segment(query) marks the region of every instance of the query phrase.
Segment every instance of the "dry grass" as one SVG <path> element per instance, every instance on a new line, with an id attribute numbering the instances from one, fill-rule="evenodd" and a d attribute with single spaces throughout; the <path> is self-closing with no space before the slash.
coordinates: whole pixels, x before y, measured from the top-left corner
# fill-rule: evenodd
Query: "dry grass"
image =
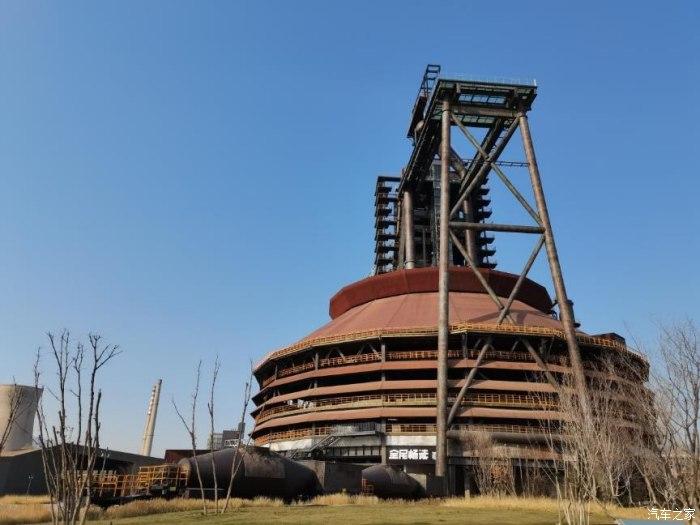
<path id="1" fill-rule="evenodd" d="M 270 523 L 303 523 L 311 525 L 327 525 L 331 523 L 350 523 L 396 525 L 427 525 L 438 522 L 444 525 L 538 525 L 559 523 L 558 501 L 544 498 L 505 498 L 485 497 L 438 499 L 427 499 L 414 501 L 392 500 L 380 500 L 373 497 L 332 494 L 285 506 L 281 501 L 262 498 L 257 500 L 233 500 L 233 509 L 224 515 L 202 516 L 201 509 L 161 514 L 153 514 L 113 520 L 104 515 L 102 525 L 148 524 L 153 525 L 176 525 L 194 523 L 205 525 L 266 525 Z M 614 521 L 612 517 L 595 508 L 591 508 L 591 525 L 611 525 Z M 645 509 L 623 509 L 615 508 L 610 510 L 615 517 L 646 517 Z"/>
<path id="2" fill-rule="evenodd" d="M 203 507 L 200 499 L 191 499 L 179 498 L 167 500 L 155 498 L 157 499 L 141 500 L 134 501 L 120 505 L 115 505 L 108 508 L 103 513 L 103 519 L 114 519 L 165 513 L 195 510 L 199 510 Z"/>
<path id="3" fill-rule="evenodd" d="M 280 507 L 284 506 L 284 502 L 279 499 L 273 499 L 265 497 L 257 497 L 251 500 L 236 498 L 232 498 L 229 507 L 232 508 L 255 507 Z"/>
<path id="4" fill-rule="evenodd" d="M 50 503 L 48 496 L 39 495 L 35 496 L 31 495 L 8 495 L 6 496 L 0 496 L 0 505 L 5 505 L 12 504 L 16 505 L 39 504 L 46 504 Z"/>
<path id="5" fill-rule="evenodd" d="M 51 515 L 49 505 L 41 504 L 7 504 L 3 503 L 0 507 L 0 524 L 6 525 L 36 523 L 51 521 Z"/>
<path id="6" fill-rule="evenodd" d="M 0 499 L 0 525 L 33 524 L 51 521 L 51 508 L 48 498 L 37 496 L 6 496 Z M 88 515 L 89 520 L 101 519 L 102 511 L 99 507 L 91 506 Z"/>
<path id="7" fill-rule="evenodd" d="M 450 498 L 442 500 L 437 500 L 441 506 L 483 510 L 516 510 L 549 513 L 558 513 L 560 503 L 555 499 L 543 497 L 532 497 L 528 498 L 476 496 L 469 498 Z M 597 514 L 609 514 L 614 517 L 627 518 L 646 518 L 648 514 L 646 507 L 636 507 L 630 508 L 615 506 L 608 506 L 604 509 L 598 506 L 592 505 L 590 511 Z"/>
<path id="8" fill-rule="evenodd" d="M 558 506 L 557 501 L 553 499 L 542 497 L 521 498 L 510 497 L 477 496 L 475 497 L 456 497 L 439 500 L 435 500 L 440 506 L 489 510 L 524 510 L 540 512 L 557 512 Z"/>
<path id="9" fill-rule="evenodd" d="M 383 501 L 375 496 L 361 495 L 353 495 L 345 493 L 337 493 L 318 496 L 308 501 L 294 503 L 298 505 L 325 506 L 352 505 L 376 505 L 381 503 Z"/>
<path id="10" fill-rule="evenodd" d="M 170 500 L 160 499 L 140 500 L 134 501 L 121 505 L 116 505 L 108 508 L 101 516 L 102 519 L 116 519 L 184 511 L 200 511 L 203 507 L 200 499 L 193 498 L 189 499 L 183 498 L 175 498 Z M 280 507 L 284 505 L 281 500 L 259 497 L 251 500 L 236 498 L 232 498 L 229 503 L 229 509 L 237 509 L 247 507 Z M 207 501 L 207 508 L 210 512 L 214 510 L 214 501 Z M 219 508 L 223 507 L 224 501 L 220 499 Z"/>
<path id="11" fill-rule="evenodd" d="M 514 516 L 513 524 L 526 517 L 555 518 L 559 513 L 558 501 L 546 498 L 487 497 L 431 499 L 413 501 L 393 500 L 381 500 L 374 496 L 356 495 L 339 493 L 319 496 L 313 499 L 286 505 L 280 500 L 261 497 L 250 500 L 231 498 L 229 509 L 237 512 L 227 513 L 231 523 L 261 521 L 293 512 L 295 508 L 304 513 L 305 519 L 311 517 L 310 511 L 328 513 L 327 519 L 343 521 L 344 512 L 352 512 L 356 518 L 358 512 L 369 519 L 383 519 L 388 523 L 409 523 L 411 519 L 440 516 L 451 523 L 452 518 L 466 515 L 458 510 L 469 510 L 468 515 L 485 520 L 473 523 L 497 523 L 500 517 Z M 169 500 L 159 499 L 141 500 L 111 507 L 105 511 L 93 510 L 90 514 L 91 520 L 104 520 L 110 524 L 113 520 L 132 519 L 151 521 L 150 515 L 156 523 L 187 522 L 189 518 L 207 523 L 216 517 L 201 516 L 202 500 L 177 498 Z M 50 510 L 45 497 L 7 496 L 0 499 L 0 525 L 13 525 L 50 521 Z M 597 516 L 595 523 L 611 523 L 605 516 L 633 518 L 647 518 L 646 508 L 631 508 L 609 507 L 606 514 L 602 509 L 593 507 L 591 511 Z M 327 523 L 325 515 L 317 515 L 319 523 Z M 157 515 L 174 513 L 170 516 L 158 519 Z M 356 510 L 341 510 L 346 506 L 353 506 Z M 208 501 L 208 509 L 213 509 L 213 502 Z M 249 514 L 256 512 L 255 507 L 265 514 Z M 505 520 L 500 523 L 511 523 Z"/>

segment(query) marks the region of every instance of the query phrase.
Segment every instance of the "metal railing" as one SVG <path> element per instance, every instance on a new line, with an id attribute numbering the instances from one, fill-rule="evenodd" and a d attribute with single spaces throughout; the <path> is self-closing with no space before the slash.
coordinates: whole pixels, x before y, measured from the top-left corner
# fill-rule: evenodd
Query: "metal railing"
<path id="1" fill-rule="evenodd" d="M 255 438 L 255 444 L 260 445 L 267 444 L 276 441 L 282 441 L 294 439 L 299 439 L 324 436 L 338 434 L 349 434 L 355 432 L 375 432 L 380 431 L 381 427 L 378 423 L 370 422 L 361 422 L 356 424 L 309 427 L 273 432 Z"/>
<path id="2" fill-rule="evenodd" d="M 452 430 L 463 431 L 471 431 L 475 432 L 482 431 L 492 433 L 500 432 L 505 433 L 529 434 L 542 432 L 541 428 L 523 425 L 490 424 L 459 424 L 450 426 Z M 436 425 L 432 424 L 388 423 L 386 429 L 386 434 L 431 434 L 436 432 Z"/>
<path id="3" fill-rule="evenodd" d="M 376 362 L 381 361 L 381 355 L 377 353 L 367 353 L 355 355 L 319 359 L 319 368 L 325 368 L 352 364 Z M 411 351 L 389 351 L 386 355 L 387 361 L 413 360 L 437 360 L 437 350 L 413 350 Z M 485 356 L 486 359 L 495 360 L 518 361 L 535 363 L 532 356 L 525 352 L 488 350 Z M 279 369 L 277 376 L 272 375 L 262 381 L 263 389 L 277 378 L 286 377 L 314 369 L 313 363 L 305 363 L 303 364 Z M 569 362 L 567 356 L 554 355 L 547 357 L 546 362 L 559 365 L 568 366 Z M 459 359 L 463 357 L 463 353 L 458 350 L 448 350 L 448 359 Z M 467 351 L 467 359 L 476 359 L 479 353 L 475 348 Z"/>
<path id="4" fill-rule="evenodd" d="M 437 327 L 414 327 L 412 328 L 391 328 L 375 330 L 360 331 L 352 333 L 306 339 L 290 346 L 270 353 L 260 362 L 256 365 L 256 370 L 263 363 L 269 359 L 282 357 L 320 346 L 349 342 L 392 337 L 400 337 L 437 336 Z M 495 333 L 554 337 L 565 341 L 565 335 L 563 330 L 553 328 L 525 325 L 478 323 L 457 323 L 450 325 L 450 333 L 457 334 L 469 332 L 476 333 Z M 577 334 L 577 338 L 580 343 L 623 351 L 641 359 L 645 359 L 642 355 L 634 351 L 621 342 L 604 338 Z"/>
<path id="5" fill-rule="evenodd" d="M 170 488 L 174 491 L 186 484 L 188 475 L 184 469 L 176 465 L 168 464 L 149 466 L 141 466 L 136 474 L 93 473 L 90 480 L 90 487 L 92 498 L 120 498 L 128 496 L 143 495 L 148 494 L 152 487 L 157 487 L 161 489 Z"/>
<path id="6" fill-rule="evenodd" d="M 330 410 L 375 407 L 408 406 L 436 406 L 436 393 L 396 393 L 374 394 L 355 396 L 345 396 L 315 399 L 311 401 L 304 401 L 302 405 L 281 405 L 262 410 L 255 418 L 256 423 L 261 423 L 280 415 L 289 415 Z M 520 408 L 524 407 L 551 410 L 557 410 L 559 406 L 556 396 L 549 394 L 534 395 L 524 394 L 469 393 L 462 400 L 460 405 L 495 406 Z M 454 403 L 456 397 L 450 397 L 447 402 Z"/>
<path id="7" fill-rule="evenodd" d="M 285 377 L 291 375 L 295 375 L 295 374 L 314 369 L 314 365 L 313 361 L 308 363 L 304 363 L 299 365 L 296 365 L 285 368 L 279 370 L 277 376 L 280 377 Z"/>
<path id="8" fill-rule="evenodd" d="M 377 353 L 366 353 L 364 354 L 360 354 L 348 356 L 341 356 L 330 358 L 324 358 L 319 361 L 319 367 L 321 368 L 339 366 L 350 364 L 373 362 L 381 361 L 381 355 Z"/>

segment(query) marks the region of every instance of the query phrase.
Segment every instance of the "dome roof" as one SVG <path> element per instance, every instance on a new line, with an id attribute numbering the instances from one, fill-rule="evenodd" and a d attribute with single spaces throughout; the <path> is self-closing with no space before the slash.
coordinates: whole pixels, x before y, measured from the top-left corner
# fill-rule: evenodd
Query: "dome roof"
<path id="1" fill-rule="evenodd" d="M 396 271 L 367 278 L 344 287 L 330 301 L 330 311 L 331 321 L 289 347 L 268 354 L 258 366 L 271 358 L 292 354 L 309 347 L 355 339 L 359 336 L 380 335 L 412 330 L 436 330 L 438 311 L 438 269 L 434 267 Z M 463 267 L 452 267 L 450 273 L 449 316 L 451 324 L 496 325 L 500 310 L 483 288 L 471 269 Z M 550 315 L 552 302 L 545 288 L 526 278 L 510 309 L 511 315 L 518 326 L 536 327 L 561 331 L 562 324 Z M 517 281 L 517 275 L 491 270 L 479 269 L 504 304 Z"/>
<path id="2" fill-rule="evenodd" d="M 438 267 L 426 267 L 408 270 L 400 270 L 369 277 L 346 286 L 331 298 L 329 312 L 332 320 L 354 307 L 377 299 L 413 293 L 438 291 Z M 552 308 L 552 301 L 544 287 L 526 278 L 523 282 L 517 295 L 516 299 L 543 312 L 549 312 Z M 468 292 L 486 295 L 484 288 L 470 267 L 451 267 L 450 272 L 450 292 Z M 509 273 L 481 268 L 479 272 L 498 296 L 507 298 L 515 285 L 519 276 Z"/>
<path id="3" fill-rule="evenodd" d="M 438 268 L 431 267 L 411 270 L 402 270 L 368 278 L 345 287 L 331 299 L 330 307 L 331 321 L 307 336 L 301 341 L 372 331 L 389 331 L 411 328 L 433 328 L 437 327 L 438 307 Z M 450 270 L 449 318 L 451 324 L 464 323 L 496 324 L 499 314 L 499 308 L 485 291 L 469 268 L 458 267 Z M 526 280 L 510 310 L 516 324 L 561 329 L 562 324 L 548 313 L 553 305 L 545 289 L 532 281 Z M 505 304 L 518 276 L 502 272 L 482 270 L 491 286 Z"/>

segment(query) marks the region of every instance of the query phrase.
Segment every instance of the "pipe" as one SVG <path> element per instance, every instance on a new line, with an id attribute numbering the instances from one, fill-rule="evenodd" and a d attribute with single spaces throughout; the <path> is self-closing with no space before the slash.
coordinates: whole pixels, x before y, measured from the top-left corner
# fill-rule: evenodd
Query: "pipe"
<path id="1" fill-rule="evenodd" d="M 147 412 L 146 425 L 142 442 L 141 455 L 146 456 L 150 456 L 151 453 L 158 407 L 161 388 L 162 383 L 162 379 L 159 379 L 152 389 Z"/>
<path id="2" fill-rule="evenodd" d="M 415 252 L 414 233 L 413 210 L 413 197 L 411 189 L 405 188 L 403 195 L 404 228 L 405 248 L 405 269 L 413 269 L 415 266 Z"/>
<path id="3" fill-rule="evenodd" d="M 446 476 L 447 470 L 447 443 L 446 439 L 447 421 L 447 359 L 449 336 L 449 280 L 450 240 L 449 235 L 450 201 L 449 158 L 451 147 L 450 140 L 451 124 L 449 99 L 444 99 L 442 106 L 441 139 L 440 149 L 442 161 L 440 165 L 440 218 L 439 241 L 439 283 L 438 316 L 437 381 L 436 447 L 436 453 L 435 476 L 442 479 L 443 494 L 447 492 Z"/>

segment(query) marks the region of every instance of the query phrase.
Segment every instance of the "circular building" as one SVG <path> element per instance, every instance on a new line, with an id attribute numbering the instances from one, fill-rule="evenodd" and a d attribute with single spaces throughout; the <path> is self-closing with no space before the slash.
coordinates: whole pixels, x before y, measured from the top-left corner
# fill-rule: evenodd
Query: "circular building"
<path id="1" fill-rule="evenodd" d="M 296 459 L 311 458 L 397 465 L 429 488 L 434 470 L 436 435 L 438 268 L 426 267 L 379 274 L 344 287 L 330 301 L 330 322 L 293 345 L 268 354 L 253 371 L 261 389 L 253 398 L 255 426 L 252 433 L 255 443 Z M 448 432 L 449 474 L 457 492 L 473 489 L 474 466 L 484 437 L 498 446 L 500 456 L 522 472 L 538 462 L 559 460 L 546 429 L 556 428 L 561 416 L 555 383 L 566 383 L 571 372 L 563 328 L 552 312 L 553 303 L 544 287 L 526 278 L 510 308 L 514 323 L 499 321 L 499 309 L 468 266 L 450 268 L 448 378 L 448 399 L 451 407 L 472 369 L 476 369 Z M 600 374 L 601 362 L 624 363 L 613 380 L 642 382 L 647 377 L 647 361 L 627 348 L 623 339 L 615 334 L 593 336 L 577 333 L 587 378 Z M 519 276 L 483 268 L 479 269 L 497 295 L 506 302 Z M 485 347 L 480 364 L 476 359 Z"/>

